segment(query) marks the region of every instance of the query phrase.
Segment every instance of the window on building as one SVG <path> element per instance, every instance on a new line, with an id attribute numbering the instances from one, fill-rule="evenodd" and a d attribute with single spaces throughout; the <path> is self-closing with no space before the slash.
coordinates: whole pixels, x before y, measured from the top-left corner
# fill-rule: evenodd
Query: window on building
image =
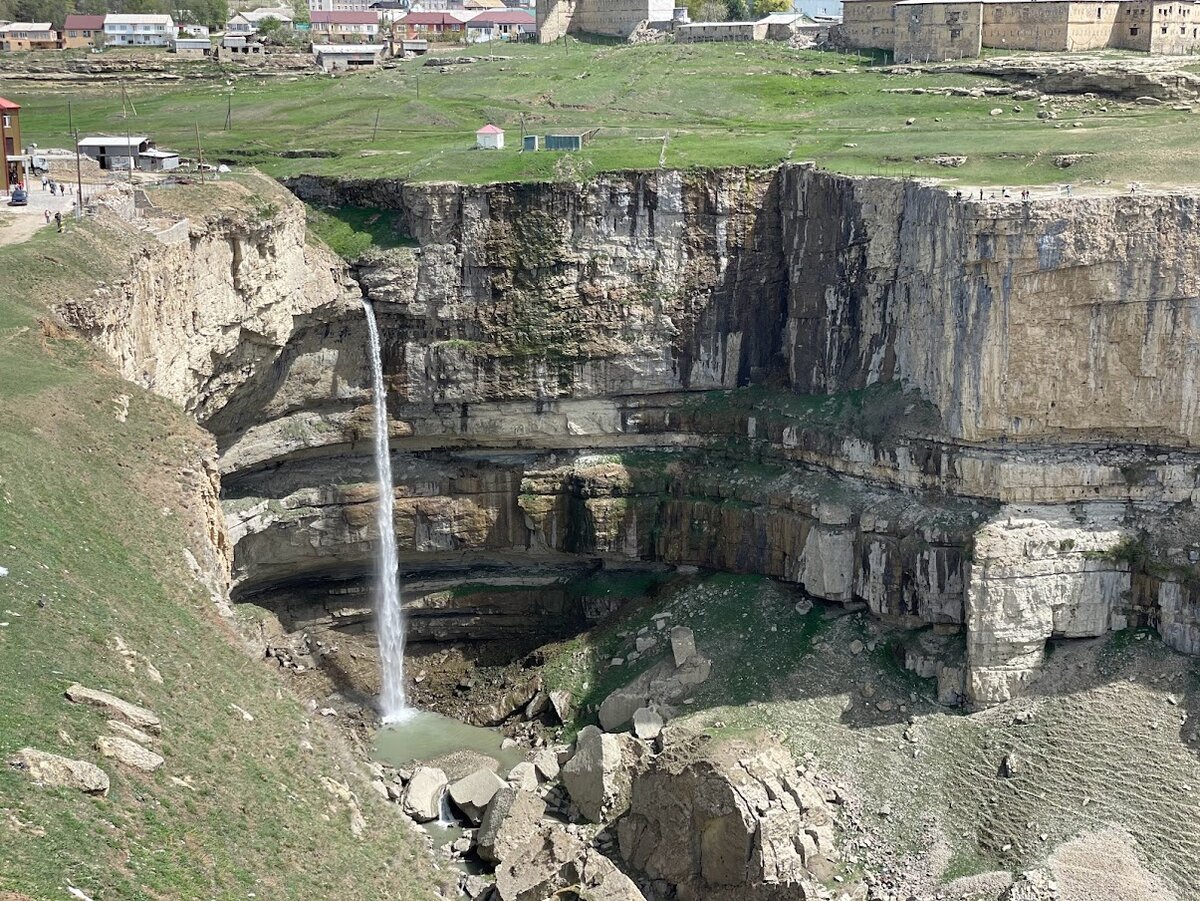
<path id="1" fill-rule="evenodd" d="M 962 33 L 962 29 L 958 28 L 952 28 L 950 31 L 950 35 L 951 39 L 959 39 Z"/>
<path id="2" fill-rule="evenodd" d="M 1102 18 L 1102 7 L 1097 6 L 1097 17 L 1098 19 Z"/>
<path id="3" fill-rule="evenodd" d="M 1137 36 L 1139 32 L 1138 26 L 1130 26 L 1130 36 Z"/>

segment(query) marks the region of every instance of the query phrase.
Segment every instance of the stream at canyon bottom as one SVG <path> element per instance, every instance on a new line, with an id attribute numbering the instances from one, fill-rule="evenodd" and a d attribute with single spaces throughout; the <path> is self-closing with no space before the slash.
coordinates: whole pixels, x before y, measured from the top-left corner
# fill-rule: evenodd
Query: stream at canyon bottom
<path id="1" fill-rule="evenodd" d="M 409 708 L 401 721 L 384 725 L 375 734 L 374 756 L 377 761 L 399 768 L 422 762 L 431 761 L 461 752 L 473 752 L 496 760 L 499 764 L 498 774 L 504 777 L 518 763 L 526 759 L 526 749 L 520 746 L 503 747 L 504 736 L 497 730 L 469 725 L 437 713 Z M 442 814 L 439 820 L 421 825 L 433 839 L 435 848 L 462 836 L 463 826 L 450 815 L 448 797 L 443 795 Z"/>

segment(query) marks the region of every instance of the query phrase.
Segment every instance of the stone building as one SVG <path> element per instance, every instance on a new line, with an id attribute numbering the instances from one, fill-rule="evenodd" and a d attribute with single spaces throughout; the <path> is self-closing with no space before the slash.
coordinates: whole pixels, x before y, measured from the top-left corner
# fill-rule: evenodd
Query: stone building
<path id="1" fill-rule="evenodd" d="M 551 42 L 569 33 L 577 32 L 623 38 L 628 38 L 639 24 L 645 21 L 667 23 L 672 22 L 675 0 L 539 0 L 536 10 L 538 40 L 541 44 Z"/>
<path id="2" fill-rule="evenodd" d="M 1200 7 L 1191 0 L 1154 3 L 1143 0 L 1098 0 L 1089 3 L 1070 0 L 981 0 L 975 3 L 946 0 L 845 0 L 843 23 L 834 34 L 844 46 L 863 49 L 891 49 L 897 62 L 950 59 L 978 55 L 980 48 L 1056 52 L 1119 48 L 1158 54 L 1186 54 L 1200 48 Z"/>
<path id="3" fill-rule="evenodd" d="M 763 41 L 767 38 L 769 23 L 746 21 L 744 22 L 702 22 L 677 25 L 675 29 L 676 43 Z"/>
<path id="4" fill-rule="evenodd" d="M 983 13 L 983 3 L 978 0 L 971 2 L 946 2 L 942 0 L 900 0 L 894 8 L 894 56 L 899 61 L 936 60 L 977 56 L 981 49 Z"/>

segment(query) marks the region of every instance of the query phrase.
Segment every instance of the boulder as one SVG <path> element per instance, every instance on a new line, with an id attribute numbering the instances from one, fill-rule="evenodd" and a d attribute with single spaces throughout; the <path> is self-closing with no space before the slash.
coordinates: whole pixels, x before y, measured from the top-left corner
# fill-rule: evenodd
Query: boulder
<path id="1" fill-rule="evenodd" d="M 594 726 L 586 726 L 578 735 L 573 756 L 561 769 L 562 781 L 570 797 L 585 818 L 594 823 L 603 823 L 620 816 L 628 807 L 632 775 L 648 752 L 645 746 L 628 735 L 613 735 L 604 733 Z"/>
<path id="2" fill-rule="evenodd" d="M 158 754 L 125 737 L 101 736 L 96 740 L 96 748 L 105 757 L 112 758 L 129 767 L 147 772 L 154 772 L 164 764 L 164 758 Z"/>
<path id="3" fill-rule="evenodd" d="M 673 887 L 677 896 L 721 901 L 816 897 L 817 882 L 832 878 L 835 855 L 833 816 L 818 790 L 798 773 L 793 759 L 777 741 L 766 735 L 730 741 L 695 740 L 667 749 L 633 778 L 629 811 L 617 825 L 620 853 L 627 863 L 650 880 L 661 880 Z"/>
<path id="4" fill-rule="evenodd" d="M 636 737 L 645 741 L 651 741 L 661 733 L 664 723 L 663 717 L 654 709 L 647 707 L 637 709 L 633 716 L 633 731 Z"/>
<path id="5" fill-rule="evenodd" d="M 532 762 L 522 762 L 513 767 L 508 775 L 507 780 L 510 785 L 527 791 L 536 791 L 539 783 L 536 768 Z"/>
<path id="6" fill-rule="evenodd" d="M 711 672 L 711 661 L 698 654 L 694 654 L 681 665 L 676 665 L 674 657 L 661 661 L 625 686 L 613 692 L 602 702 L 599 712 L 600 725 L 606 731 L 617 731 L 625 728 L 639 708 L 652 706 L 660 709 L 671 706 L 691 693 L 694 688 L 707 680 Z"/>
<path id="7" fill-rule="evenodd" d="M 125 701 L 107 692 L 87 688 L 77 683 L 69 687 L 65 693 L 66 698 L 74 703 L 90 704 L 104 709 L 114 716 L 137 728 L 156 734 L 161 731 L 161 724 L 158 716 L 149 710 Z"/>
<path id="8" fill-rule="evenodd" d="M 541 901 L 553 897 L 574 897 L 587 898 L 591 901 L 645 901 L 645 897 L 631 880 L 596 849 L 585 846 L 582 841 L 557 824 L 545 824 L 497 867 L 495 885 L 500 901 Z"/>
<path id="9" fill-rule="evenodd" d="M 477 851 L 483 860 L 495 863 L 510 859 L 515 850 L 523 845 L 536 830 L 545 811 L 545 803 L 535 793 L 511 786 L 500 790 L 491 801 L 482 819 L 477 835 Z"/>
<path id="10" fill-rule="evenodd" d="M 536 770 L 544 780 L 551 781 L 557 778 L 560 772 L 560 766 L 557 754 L 553 749 L 547 748 L 537 752 L 532 761 Z"/>
<path id="11" fill-rule="evenodd" d="M 438 819 L 440 811 L 440 801 L 448 783 L 445 773 L 433 767 L 419 767 L 413 774 L 405 790 L 402 801 L 402 806 L 405 813 L 418 822 L 428 822 Z"/>
<path id="12" fill-rule="evenodd" d="M 549 699 L 550 705 L 555 715 L 561 723 L 565 724 L 569 723 L 573 715 L 573 700 L 571 692 L 563 690 L 554 690 L 549 693 Z"/>
<path id="13" fill-rule="evenodd" d="M 35 783 L 46 787 L 74 789 L 85 793 L 106 796 L 110 786 L 109 778 L 103 770 L 90 762 L 72 759 L 27 747 L 16 753 L 8 762 L 11 767 L 26 774 Z"/>
<path id="14" fill-rule="evenodd" d="M 670 631 L 670 641 L 673 658 L 676 666 L 680 667 L 697 654 L 697 650 L 693 631 L 689 627 L 677 626 Z"/>
<path id="15" fill-rule="evenodd" d="M 506 784 L 493 770 L 484 768 L 476 771 L 450 785 L 448 790 L 452 803 L 475 825 L 479 825 L 489 803 L 500 789 L 504 788 Z"/>
<path id="16" fill-rule="evenodd" d="M 110 732 L 116 735 L 121 736 L 144 746 L 152 744 L 157 740 L 154 736 L 128 725 L 127 723 L 117 720 L 108 720 L 106 725 Z"/>

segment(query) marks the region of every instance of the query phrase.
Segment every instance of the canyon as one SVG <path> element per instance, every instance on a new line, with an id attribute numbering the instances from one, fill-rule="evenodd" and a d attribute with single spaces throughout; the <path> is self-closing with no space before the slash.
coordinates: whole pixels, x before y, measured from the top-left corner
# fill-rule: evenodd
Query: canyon
<path id="1" fill-rule="evenodd" d="M 281 192 L 163 230 L 128 280 L 61 304 L 60 316 L 115 357 L 125 376 L 181 404 L 215 437 L 222 518 L 213 528 L 234 598 L 273 609 L 289 630 L 369 631 L 376 499 L 371 456 L 372 400 L 362 296 L 374 305 L 379 325 L 395 477 L 395 515 L 412 642 L 489 642 L 570 629 L 580 618 L 555 585 L 595 570 L 650 563 L 765 575 L 911 630 L 932 629 L 962 645 L 954 660 L 921 662 L 944 703 L 989 706 L 1023 694 L 1037 678 L 1048 641 L 1150 625 L 1178 652 L 1200 654 L 1193 494 L 1200 486 L 1200 401 L 1191 364 L 1198 336 L 1197 196 L 1182 191 L 1021 202 L 965 199 L 923 183 L 843 176 L 798 163 L 777 168 L 609 173 L 585 183 L 460 185 L 300 177 L 287 186 L 309 203 L 373 208 L 393 218 L 402 246 L 373 252 L 349 266 L 305 239 L 303 206 Z"/>

